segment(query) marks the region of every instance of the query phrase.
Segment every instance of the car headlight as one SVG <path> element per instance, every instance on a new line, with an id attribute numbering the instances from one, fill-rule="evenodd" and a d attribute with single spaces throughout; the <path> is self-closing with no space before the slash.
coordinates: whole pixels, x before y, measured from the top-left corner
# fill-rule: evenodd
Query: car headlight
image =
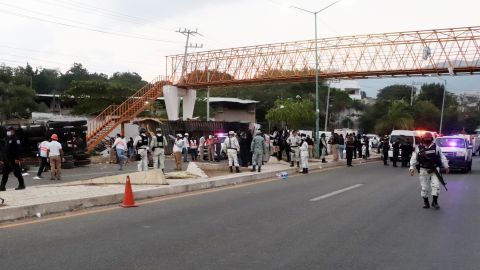
<path id="1" fill-rule="evenodd" d="M 461 151 L 462 152 L 456 152 L 456 156 L 461 157 L 465 156 L 465 152 Z"/>

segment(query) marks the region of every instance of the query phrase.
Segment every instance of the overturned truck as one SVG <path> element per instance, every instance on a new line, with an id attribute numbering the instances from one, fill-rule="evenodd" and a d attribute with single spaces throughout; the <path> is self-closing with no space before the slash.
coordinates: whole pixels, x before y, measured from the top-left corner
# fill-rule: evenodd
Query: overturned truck
<path id="1" fill-rule="evenodd" d="M 23 168 L 26 169 L 31 166 L 38 166 L 39 160 L 37 157 L 39 152 L 38 145 L 46 139 L 49 139 L 52 134 L 58 134 L 59 142 L 62 146 L 64 153 L 64 160 L 62 163 L 62 168 L 65 169 L 73 168 L 77 166 L 85 166 L 91 163 L 90 155 L 86 153 L 87 147 L 86 142 L 87 124 L 87 120 L 73 120 L 71 121 L 47 121 L 39 123 L 35 123 L 26 125 L 15 124 L 9 125 L 15 128 L 17 136 L 21 142 L 21 151 L 20 155 Z M 0 143 L 4 144 L 6 136 L 6 130 L 7 126 L 0 126 Z"/>

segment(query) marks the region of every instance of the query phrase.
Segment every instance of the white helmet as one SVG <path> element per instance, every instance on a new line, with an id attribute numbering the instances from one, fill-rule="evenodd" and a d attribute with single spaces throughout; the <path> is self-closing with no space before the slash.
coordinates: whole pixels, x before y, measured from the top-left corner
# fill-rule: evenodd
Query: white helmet
<path id="1" fill-rule="evenodd" d="M 183 137 L 182 134 L 180 134 L 180 133 L 176 135 L 177 137 L 182 138 Z"/>
<path id="2" fill-rule="evenodd" d="M 186 136 L 189 136 L 189 134 L 187 133 L 183 134 Z"/>
<path id="3" fill-rule="evenodd" d="M 227 134 L 231 135 L 235 135 L 234 131 L 229 131 L 229 133 Z"/>

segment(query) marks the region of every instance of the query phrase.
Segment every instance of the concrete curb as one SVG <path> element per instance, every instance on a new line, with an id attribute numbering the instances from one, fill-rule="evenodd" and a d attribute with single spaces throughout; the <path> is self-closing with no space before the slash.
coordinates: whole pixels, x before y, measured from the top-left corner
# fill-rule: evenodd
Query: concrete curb
<path id="1" fill-rule="evenodd" d="M 17 220 L 79 210 L 99 206 L 119 204 L 123 201 L 123 193 L 116 193 L 107 195 L 55 202 L 25 206 L 8 208 L 0 208 L 0 223 Z M 257 181 L 275 177 L 279 172 L 286 172 L 290 175 L 296 175 L 299 169 L 289 167 L 282 170 L 279 170 L 250 174 L 241 173 L 232 175 L 232 177 L 223 179 L 213 179 L 196 183 L 173 186 L 165 186 L 148 190 L 134 191 L 134 196 L 136 200 L 141 200 L 176 194 L 184 193 L 227 186 L 232 185 Z M 328 168 L 343 167 L 346 163 L 342 161 L 335 163 L 328 163 L 311 166 L 312 171 L 317 171 Z M 373 158 L 367 161 L 363 160 L 355 160 L 353 164 L 367 163 L 379 160 L 379 158 Z"/>

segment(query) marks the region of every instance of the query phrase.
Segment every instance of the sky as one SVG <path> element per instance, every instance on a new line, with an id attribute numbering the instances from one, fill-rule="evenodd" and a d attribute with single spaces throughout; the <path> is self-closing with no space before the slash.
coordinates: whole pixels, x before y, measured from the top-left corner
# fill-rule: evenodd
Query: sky
<path id="1" fill-rule="evenodd" d="M 335 1 L 293 0 L 178 0 L 174 1 L 152 0 L 0 0 L 0 62 L 12 66 L 30 64 L 35 67 L 55 68 L 65 73 L 75 62 L 81 63 L 91 72 L 99 72 L 110 75 L 118 71 L 138 72 L 147 82 L 165 73 L 165 56 L 183 53 L 186 37 L 176 32 L 179 28 L 196 29 L 201 34 L 192 38 L 191 43 L 203 44 L 203 49 L 191 49 L 190 52 L 279 42 L 314 39 L 314 16 L 289 7 L 296 6 L 310 10 L 319 10 Z M 323 37 L 470 26 L 479 25 L 478 15 L 480 0 L 405 0 L 401 1 L 385 0 L 343 0 L 318 15 L 318 37 Z M 343 82 L 337 86 L 359 86 L 370 96 L 375 96 L 377 90 L 394 83 L 417 85 L 430 82 L 444 83 L 436 78 L 374 79 Z M 448 79 L 447 88 L 451 91 L 471 91 L 480 90 L 480 76 L 462 76 Z"/>

